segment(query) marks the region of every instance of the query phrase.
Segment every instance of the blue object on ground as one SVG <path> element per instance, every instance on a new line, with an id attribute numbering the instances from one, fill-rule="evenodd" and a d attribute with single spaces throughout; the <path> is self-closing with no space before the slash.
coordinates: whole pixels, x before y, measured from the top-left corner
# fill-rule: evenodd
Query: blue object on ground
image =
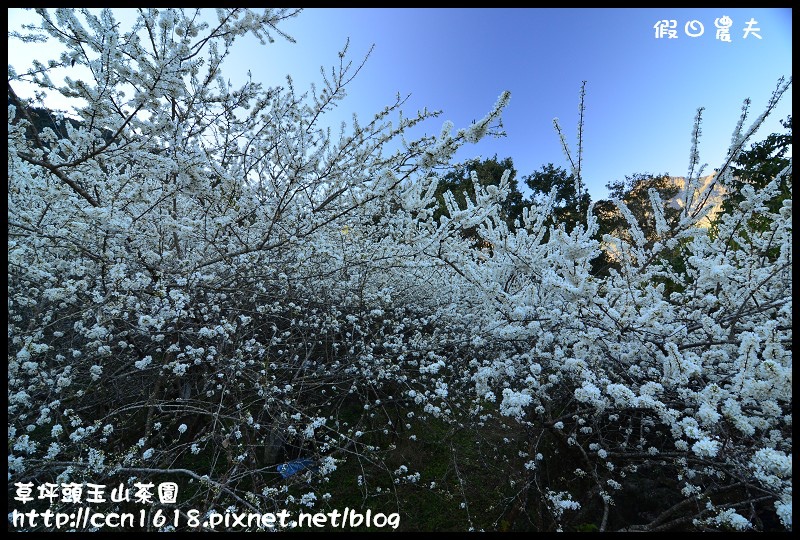
<path id="1" fill-rule="evenodd" d="M 277 465 L 277 469 L 283 478 L 287 478 L 306 468 L 316 470 L 318 467 L 313 467 L 314 461 L 308 458 L 301 458 L 283 464 Z"/>

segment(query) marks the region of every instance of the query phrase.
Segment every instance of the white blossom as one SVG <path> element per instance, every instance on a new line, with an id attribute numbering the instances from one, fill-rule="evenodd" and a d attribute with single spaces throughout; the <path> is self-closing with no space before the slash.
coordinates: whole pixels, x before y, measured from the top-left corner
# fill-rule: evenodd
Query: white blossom
<path id="1" fill-rule="evenodd" d="M 716 456 L 721 446 L 721 442 L 704 437 L 696 442 L 692 447 L 692 451 L 700 457 L 712 457 Z"/>

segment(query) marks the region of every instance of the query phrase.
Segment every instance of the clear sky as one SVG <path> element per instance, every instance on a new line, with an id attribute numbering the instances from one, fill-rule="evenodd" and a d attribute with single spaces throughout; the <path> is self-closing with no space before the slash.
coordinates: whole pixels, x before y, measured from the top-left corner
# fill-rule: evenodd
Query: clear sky
<path id="1" fill-rule="evenodd" d="M 607 196 L 606 183 L 636 173 L 668 173 L 677 177 L 687 174 L 692 123 L 697 107 L 705 107 L 699 155 L 710 171 L 723 160 L 744 99 L 752 98 L 751 121 L 761 113 L 780 76 L 791 77 L 791 8 L 510 9 L 398 9 L 311 8 L 281 26 L 297 43 L 280 40 L 261 48 L 254 39 L 238 42 L 226 68 L 226 75 L 236 84 L 249 69 L 255 81 L 279 85 L 289 73 L 299 90 L 320 79 L 319 68 L 338 62 L 337 53 L 348 37 L 354 62 L 375 45 L 374 53 L 350 87 L 348 98 L 340 105 L 341 119 L 357 111 L 363 120 L 390 103 L 398 92 L 411 95 L 404 108 L 409 114 L 426 107 L 444 112 L 422 130 L 437 135 L 444 120 L 452 120 L 458 129 L 485 115 L 503 90 L 511 91 L 511 101 L 504 115 L 505 139 L 488 139 L 462 150 L 456 158 L 487 157 L 512 158 L 520 177 L 550 163 L 569 168 L 551 121 L 558 116 L 574 153 L 577 139 L 579 89 L 586 80 L 583 177 L 594 200 Z M 791 113 L 791 88 L 755 139 L 783 130 L 778 122 Z M 16 41 L 9 46 L 9 62 L 21 72 L 30 62 Z M 655 23 L 662 20 L 676 20 L 677 39 L 656 38 Z M 715 19 L 730 17 L 730 43 L 716 40 Z M 685 24 L 697 20 L 705 27 L 702 36 L 689 37 Z M 9 10 L 9 30 L 22 19 L 17 10 Z M 742 36 L 751 18 L 758 35 Z M 696 24 L 688 32 L 699 33 Z"/>

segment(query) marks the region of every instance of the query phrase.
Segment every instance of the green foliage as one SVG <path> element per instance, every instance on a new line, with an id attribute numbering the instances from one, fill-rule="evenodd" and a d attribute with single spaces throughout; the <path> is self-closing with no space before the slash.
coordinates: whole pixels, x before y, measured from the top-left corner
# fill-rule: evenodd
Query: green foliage
<path id="1" fill-rule="evenodd" d="M 599 225 L 597 236 L 600 241 L 607 234 L 632 242 L 629 231 L 630 226 L 614 201 L 618 200 L 625 204 L 637 222 L 645 237 L 648 246 L 652 246 L 657 237 L 652 204 L 649 195 L 649 189 L 655 189 L 663 203 L 662 209 L 667 225 L 674 225 L 679 218 L 680 210 L 678 206 L 671 203 L 680 191 L 676 183 L 671 180 L 668 174 L 655 175 L 650 173 L 637 173 L 605 185 L 609 191 L 609 197 L 596 203 L 594 209 Z M 608 274 L 608 269 L 619 267 L 612 254 L 605 251 L 593 263 L 595 274 Z"/>
<path id="2" fill-rule="evenodd" d="M 565 223 L 569 232 L 576 224 L 581 223 L 590 203 L 590 195 L 584 191 L 579 197 L 575 188 L 576 184 L 574 175 L 569 173 L 564 169 L 549 163 L 531 174 L 523 177 L 523 181 L 533 193 L 532 200 L 542 200 L 549 196 L 550 192 L 555 188 L 555 199 L 553 214 L 554 219 L 559 223 Z"/>
<path id="3" fill-rule="evenodd" d="M 500 215 L 512 231 L 515 227 L 514 223 L 520 216 L 525 203 L 522 193 L 518 190 L 516 178 L 516 170 L 510 157 L 499 160 L 496 154 L 492 158 L 482 159 L 471 159 L 455 166 L 440 179 L 436 192 L 436 197 L 439 203 L 434 215 L 437 220 L 442 216 L 448 215 L 444 200 L 444 192 L 451 191 L 460 208 L 465 208 L 467 197 L 474 202 L 475 196 L 475 189 L 471 175 L 474 170 L 481 186 L 499 185 L 503 174 L 506 170 L 510 170 L 509 184 L 511 190 L 509 196 L 500 208 Z M 477 233 L 474 229 L 465 231 L 466 236 L 478 240 Z"/>
<path id="4" fill-rule="evenodd" d="M 722 208 L 722 213 L 729 213 L 746 199 L 742 189 L 748 185 L 757 190 L 764 187 L 790 164 L 792 143 L 792 118 L 790 114 L 781 124 L 787 131 L 783 133 L 772 133 L 763 140 L 752 144 L 750 149 L 742 152 L 735 161 L 732 178 L 726 187 L 727 191 Z M 779 195 L 766 204 L 769 211 L 775 213 L 781 208 L 784 200 L 791 199 L 791 171 L 780 179 Z M 769 229 L 769 220 L 764 216 L 756 215 L 751 220 L 756 229 L 764 231 Z"/>
<path id="5" fill-rule="evenodd" d="M 679 217 L 681 211 L 677 205 L 669 204 L 679 193 L 680 189 L 670 178 L 668 174 L 656 175 L 648 173 L 637 173 L 606 185 L 609 191 L 609 199 L 600 201 L 594 206 L 598 214 L 601 234 L 625 235 L 629 229 L 629 225 L 613 201 L 618 200 L 624 203 L 636 219 L 649 245 L 657 238 L 652 205 L 649 196 L 649 189 L 655 189 L 664 203 L 663 211 L 667 224 L 674 224 Z M 630 237 L 625 240 L 631 241 Z"/>

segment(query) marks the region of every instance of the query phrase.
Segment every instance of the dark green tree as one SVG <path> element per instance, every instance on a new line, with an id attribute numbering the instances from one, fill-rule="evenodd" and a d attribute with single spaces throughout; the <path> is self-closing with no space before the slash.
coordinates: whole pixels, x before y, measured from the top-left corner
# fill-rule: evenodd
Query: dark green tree
<path id="1" fill-rule="evenodd" d="M 649 246 L 655 242 L 657 238 L 653 209 L 649 194 L 649 189 L 655 189 L 663 203 L 662 209 L 667 225 L 674 225 L 680 217 L 680 207 L 674 202 L 681 190 L 668 174 L 655 175 L 648 173 L 636 173 L 622 179 L 605 184 L 609 192 L 609 197 L 595 203 L 594 212 L 597 217 L 599 228 L 597 234 L 598 239 L 602 241 L 603 236 L 607 234 L 620 238 L 628 242 L 633 242 L 630 233 L 630 226 L 614 200 L 622 201 L 636 220 Z M 592 262 L 596 274 L 607 275 L 609 269 L 619 267 L 614 253 L 604 249 L 601 255 Z M 671 259 L 673 254 L 662 252 L 667 257 Z M 677 272 L 682 269 L 676 267 Z"/>
<path id="2" fill-rule="evenodd" d="M 476 172 L 481 186 L 498 185 L 505 170 L 511 170 L 509 181 L 511 192 L 500 208 L 501 218 L 506 222 L 510 229 L 514 229 L 516 220 L 520 217 L 525 202 L 522 194 L 518 189 L 516 177 L 517 172 L 510 157 L 499 160 L 496 154 L 492 158 L 482 159 L 471 159 L 455 166 L 440 178 L 436 193 L 439 205 L 435 212 L 436 219 L 448 214 L 444 201 L 444 193 L 448 191 L 452 192 L 460 208 L 465 208 L 467 196 L 474 201 L 475 195 L 474 185 L 471 176 L 472 171 Z M 471 229 L 463 232 L 468 237 L 473 237 L 477 240 L 477 231 Z"/>
<path id="3" fill-rule="evenodd" d="M 787 131 L 783 133 L 772 133 L 763 140 L 752 144 L 750 149 L 742 151 L 733 164 L 731 177 L 727 181 L 721 210 L 711 227 L 711 235 L 719 234 L 720 218 L 737 208 L 746 196 L 743 191 L 745 186 L 751 186 L 756 190 L 762 189 L 784 170 L 790 163 L 792 140 L 792 119 L 790 115 L 780 123 Z M 791 199 L 791 171 L 780 178 L 777 194 L 765 203 L 769 214 L 776 214 L 783 205 L 784 200 Z M 747 230 L 766 232 L 771 229 L 772 219 L 768 214 L 754 212 L 747 222 Z M 765 254 L 771 258 L 777 257 L 781 251 L 778 247 L 768 248 Z M 738 234 L 747 237 L 747 231 L 739 229 Z M 735 245 L 735 240 L 731 237 L 730 242 Z"/>
<path id="4" fill-rule="evenodd" d="M 523 177 L 523 181 L 532 192 L 532 200 L 539 202 L 548 197 L 552 189 L 556 189 L 556 198 L 553 210 L 553 216 L 556 223 L 563 223 L 566 227 L 567 232 L 571 231 L 577 224 L 585 221 L 585 213 L 590 203 L 590 195 L 584 189 L 579 197 L 576 192 L 574 176 L 562 168 L 549 163 L 531 174 Z"/>
<path id="5" fill-rule="evenodd" d="M 790 114 L 781 124 L 787 131 L 783 133 L 772 133 L 763 140 L 752 144 L 749 150 L 743 150 L 734 163 L 732 179 L 726 187 L 726 196 L 723 202 L 722 212 L 726 213 L 737 207 L 744 199 L 742 189 L 745 185 L 749 185 L 756 189 L 763 188 L 789 164 L 792 145 L 792 118 Z M 783 200 L 791 198 L 791 173 L 781 179 L 778 196 L 772 199 L 767 205 L 771 212 L 777 212 L 781 207 Z M 768 227 L 768 222 L 765 218 L 757 216 L 753 219 L 764 221 L 759 224 L 763 227 Z"/>
<path id="6" fill-rule="evenodd" d="M 609 191 L 609 198 L 598 201 L 595 205 L 595 211 L 598 216 L 599 229 L 600 234 L 610 234 L 621 237 L 630 242 L 629 232 L 629 224 L 613 201 L 620 200 L 626 205 L 636 219 L 648 243 L 652 244 L 657 237 L 653 209 L 649 195 L 649 189 L 655 189 L 664 203 L 663 211 L 665 219 L 668 224 L 674 223 L 680 216 L 680 208 L 674 201 L 681 191 L 678 185 L 672 180 L 668 174 L 656 175 L 648 173 L 636 173 L 621 180 L 610 182 L 605 185 Z"/>

